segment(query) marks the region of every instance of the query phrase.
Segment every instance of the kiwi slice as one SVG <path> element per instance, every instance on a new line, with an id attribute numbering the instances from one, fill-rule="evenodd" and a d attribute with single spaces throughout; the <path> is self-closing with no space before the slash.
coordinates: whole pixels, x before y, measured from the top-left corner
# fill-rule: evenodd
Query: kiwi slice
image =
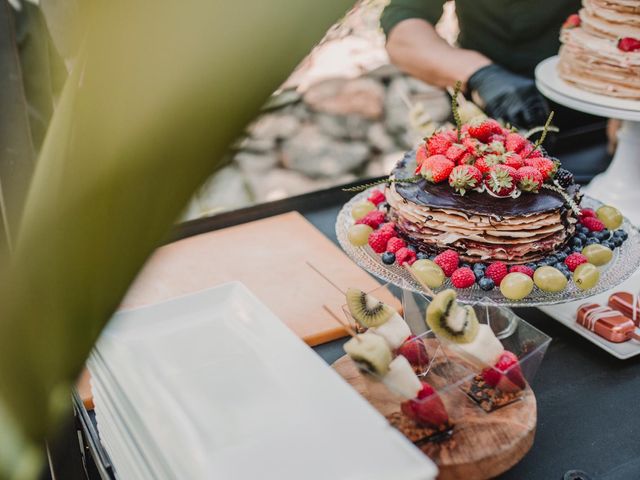
<path id="1" fill-rule="evenodd" d="M 396 313 L 394 309 L 380 301 L 371 295 L 354 288 L 349 288 L 346 293 L 347 306 L 351 314 L 356 321 L 366 328 L 376 327 L 381 325 L 388 321 L 392 315 Z"/>
<path id="2" fill-rule="evenodd" d="M 455 343 L 468 343 L 474 340 L 477 334 L 479 324 L 475 312 L 471 306 L 460 305 L 456 300 L 456 292 L 450 288 L 437 294 L 428 306 L 426 316 L 426 323 L 438 337 L 448 340 Z"/>
<path id="3" fill-rule="evenodd" d="M 381 376 L 386 375 L 389 370 L 389 366 L 392 360 L 392 353 L 386 341 L 381 337 L 373 333 L 367 332 L 352 338 L 344 344 L 344 350 L 359 367 L 366 372 Z"/>

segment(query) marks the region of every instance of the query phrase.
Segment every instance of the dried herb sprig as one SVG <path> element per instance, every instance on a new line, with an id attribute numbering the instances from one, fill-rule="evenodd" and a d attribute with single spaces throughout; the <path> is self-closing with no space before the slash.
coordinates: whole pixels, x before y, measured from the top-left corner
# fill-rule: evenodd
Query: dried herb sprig
<path id="1" fill-rule="evenodd" d="M 581 211 L 579 207 L 566 191 L 566 190 L 562 188 L 556 180 L 553 180 L 553 185 L 543 183 L 542 187 L 556 192 L 560 194 L 564 199 L 574 213 L 578 216 L 580 215 Z"/>
<path id="2" fill-rule="evenodd" d="M 462 122 L 458 108 L 459 107 L 458 102 L 458 96 L 461 90 L 462 86 L 461 81 L 456 81 L 455 88 L 452 96 L 452 100 L 451 105 L 453 117 L 456 124 L 457 132 L 457 142 L 460 143 L 461 141 L 461 136 Z"/>
<path id="3" fill-rule="evenodd" d="M 534 144 L 533 148 L 525 158 L 527 158 L 535 151 L 540 148 L 540 147 L 546 138 L 548 132 L 550 128 L 550 125 L 554 115 L 554 111 L 551 111 L 543 127 L 542 133 L 540 137 Z"/>
<path id="4" fill-rule="evenodd" d="M 368 189 L 375 186 L 383 184 L 392 183 L 415 183 L 423 178 L 422 176 L 415 176 L 410 178 L 402 179 L 389 178 L 382 179 L 378 181 L 365 184 L 353 187 L 343 188 L 342 191 L 349 192 L 360 192 Z"/>

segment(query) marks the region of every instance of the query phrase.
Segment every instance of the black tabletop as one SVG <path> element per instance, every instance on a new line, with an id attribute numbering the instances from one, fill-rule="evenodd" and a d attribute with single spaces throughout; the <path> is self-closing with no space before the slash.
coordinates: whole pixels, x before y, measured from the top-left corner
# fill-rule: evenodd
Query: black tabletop
<path id="1" fill-rule="evenodd" d="M 515 311 L 529 322 L 553 338 L 541 367 L 532 383 L 538 401 L 538 427 L 533 447 L 520 463 L 498 478 L 525 480 L 534 479 L 547 480 L 562 479 L 569 470 L 583 470 L 593 479 L 640 479 L 640 443 L 634 436 L 640 429 L 636 392 L 640 392 L 640 358 L 623 361 L 618 360 L 536 309 L 519 309 Z M 350 195 L 337 188 L 263 205 L 181 225 L 172 237 L 179 238 L 292 210 L 298 210 L 327 237 L 337 243 L 334 227 L 337 212 Z M 579 150 L 564 155 L 563 162 L 576 165 L 576 170 L 595 172 L 603 169 L 604 149 L 603 145 Z M 342 339 L 313 348 L 328 364 L 343 355 Z"/>

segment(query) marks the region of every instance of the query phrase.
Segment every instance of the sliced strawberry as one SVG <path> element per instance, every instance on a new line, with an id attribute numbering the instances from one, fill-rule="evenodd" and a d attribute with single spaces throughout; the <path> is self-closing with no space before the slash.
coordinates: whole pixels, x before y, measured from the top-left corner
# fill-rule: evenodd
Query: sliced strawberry
<path id="1" fill-rule="evenodd" d="M 449 423 L 449 418 L 445 406 L 437 392 L 427 383 L 422 381 L 422 388 L 415 399 L 406 401 L 401 404 L 401 411 L 406 415 L 417 423 L 424 426 L 438 428 Z"/>
<path id="2" fill-rule="evenodd" d="M 422 339 L 419 338 L 412 334 L 397 350 L 397 355 L 403 355 L 409 362 L 412 366 L 420 370 L 423 370 L 427 368 L 429 363 L 429 358 L 425 344 Z"/>
<path id="3" fill-rule="evenodd" d="M 635 51 L 640 50 L 640 40 L 630 37 L 624 37 L 619 40 L 617 45 L 619 50 L 626 52 L 631 52 Z"/>
<path id="4" fill-rule="evenodd" d="M 517 356 L 512 352 L 505 350 L 500 357 L 494 366 L 486 369 L 482 371 L 483 379 L 490 385 L 496 387 L 500 390 L 507 392 L 516 392 L 526 388 L 526 382 L 521 369 Z"/>

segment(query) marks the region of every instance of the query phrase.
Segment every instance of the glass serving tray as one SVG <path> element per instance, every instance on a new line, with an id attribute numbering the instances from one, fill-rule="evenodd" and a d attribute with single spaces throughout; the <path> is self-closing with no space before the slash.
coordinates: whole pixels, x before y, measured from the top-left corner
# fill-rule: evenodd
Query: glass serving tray
<path id="1" fill-rule="evenodd" d="M 640 266 L 640 232 L 626 217 L 621 227 L 628 233 L 628 238 L 621 247 L 615 249 L 612 260 L 600 268 L 600 280 L 596 286 L 586 291 L 581 290 L 570 280 L 563 292 L 553 293 L 544 292 L 535 286 L 531 294 L 525 298 L 517 301 L 505 298 L 497 287 L 490 291 L 484 291 L 476 284 L 466 289 L 456 289 L 459 301 L 465 303 L 483 304 L 489 302 L 493 305 L 515 307 L 542 306 L 576 301 L 593 296 L 611 289 L 630 277 Z M 367 245 L 363 247 L 356 247 L 349 242 L 347 235 L 349 227 L 355 223 L 350 213 L 355 204 L 366 200 L 374 187 L 357 194 L 342 207 L 336 221 L 336 234 L 340 245 L 347 255 L 361 267 L 376 276 L 401 288 L 405 288 L 418 293 L 427 294 L 424 290 L 403 267 L 396 265 L 387 265 L 382 262 L 379 254 L 377 254 Z M 581 203 L 582 207 L 597 209 L 602 203 L 585 195 Z M 439 288 L 433 290 L 436 292 L 453 287 L 449 279 L 446 279 L 444 284 Z"/>

